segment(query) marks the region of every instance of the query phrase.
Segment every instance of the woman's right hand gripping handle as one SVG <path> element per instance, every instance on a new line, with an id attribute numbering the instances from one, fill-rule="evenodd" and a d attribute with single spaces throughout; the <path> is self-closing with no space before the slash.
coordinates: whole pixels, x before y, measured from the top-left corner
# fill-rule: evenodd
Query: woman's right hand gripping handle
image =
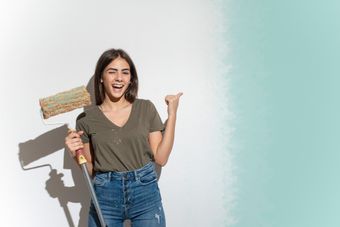
<path id="1" fill-rule="evenodd" d="M 67 137 L 65 139 L 65 143 L 66 147 L 70 153 L 73 158 L 77 158 L 77 160 L 78 164 L 82 164 L 87 162 L 85 157 L 84 150 L 84 145 L 81 139 L 81 135 L 85 132 L 81 131 L 78 131 L 70 130 L 69 129 Z"/>

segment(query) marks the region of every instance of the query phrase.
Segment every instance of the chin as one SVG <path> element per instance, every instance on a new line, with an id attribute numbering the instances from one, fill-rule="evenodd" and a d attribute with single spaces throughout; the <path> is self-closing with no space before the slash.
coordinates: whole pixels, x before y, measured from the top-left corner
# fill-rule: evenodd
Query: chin
<path id="1" fill-rule="evenodd" d="M 110 95 L 111 99 L 115 100 L 119 100 L 123 98 L 124 98 L 124 96 L 125 92 L 120 92 L 122 93 L 111 93 Z"/>

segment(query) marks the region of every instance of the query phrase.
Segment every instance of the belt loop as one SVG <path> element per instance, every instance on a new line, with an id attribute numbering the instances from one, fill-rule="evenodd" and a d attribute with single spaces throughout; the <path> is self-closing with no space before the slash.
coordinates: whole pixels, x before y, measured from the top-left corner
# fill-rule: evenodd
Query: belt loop
<path id="1" fill-rule="evenodd" d="M 139 179 L 139 175 L 137 171 L 138 170 L 134 170 L 134 173 L 135 181 L 138 181 Z"/>

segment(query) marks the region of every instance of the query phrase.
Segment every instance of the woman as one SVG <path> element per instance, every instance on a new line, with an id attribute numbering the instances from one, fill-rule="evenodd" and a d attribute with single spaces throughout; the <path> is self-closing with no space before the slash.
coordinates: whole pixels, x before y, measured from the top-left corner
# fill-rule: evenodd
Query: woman
<path id="1" fill-rule="evenodd" d="M 165 218 L 155 170 L 154 163 L 164 166 L 167 162 L 173 145 L 177 110 L 181 93 L 166 96 L 165 101 L 168 106 L 168 118 L 164 127 L 154 105 L 149 100 L 137 99 L 138 85 L 137 73 L 134 65 L 127 53 L 120 49 L 111 49 L 104 52 L 97 62 L 94 78 L 96 106 L 84 112 L 77 118 L 76 127 L 77 131 L 69 133 L 65 140 L 66 146 L 74 158 L 77 149 L 83 148 L 88 162 L 88 170 L 94 177 L 93 182 L 95 191 L 107 226 L 122 227 L 125 219 L 130 219 L 133 227 L 165 227 Z M 89 219 L 89 227 L 100 226 L 93 204 L 90 208 Z"/>

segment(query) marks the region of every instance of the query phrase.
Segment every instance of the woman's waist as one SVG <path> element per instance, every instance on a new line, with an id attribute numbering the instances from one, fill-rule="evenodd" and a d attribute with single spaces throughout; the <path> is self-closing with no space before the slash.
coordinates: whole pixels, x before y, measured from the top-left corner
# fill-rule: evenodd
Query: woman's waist
<path id="1" fill-rule="evenodd" d="M 150 174 L 155 173 L 155 166 L 154 162 L 150 162 L 148 163 L 142 167 L 137 169 L 125 171 L 99 171 L 95 172 L 95 176 L 97 176 L 101 178 L 111 179 L 115 179 L 134 180 L 138 179 L 146 175 Z"/>

